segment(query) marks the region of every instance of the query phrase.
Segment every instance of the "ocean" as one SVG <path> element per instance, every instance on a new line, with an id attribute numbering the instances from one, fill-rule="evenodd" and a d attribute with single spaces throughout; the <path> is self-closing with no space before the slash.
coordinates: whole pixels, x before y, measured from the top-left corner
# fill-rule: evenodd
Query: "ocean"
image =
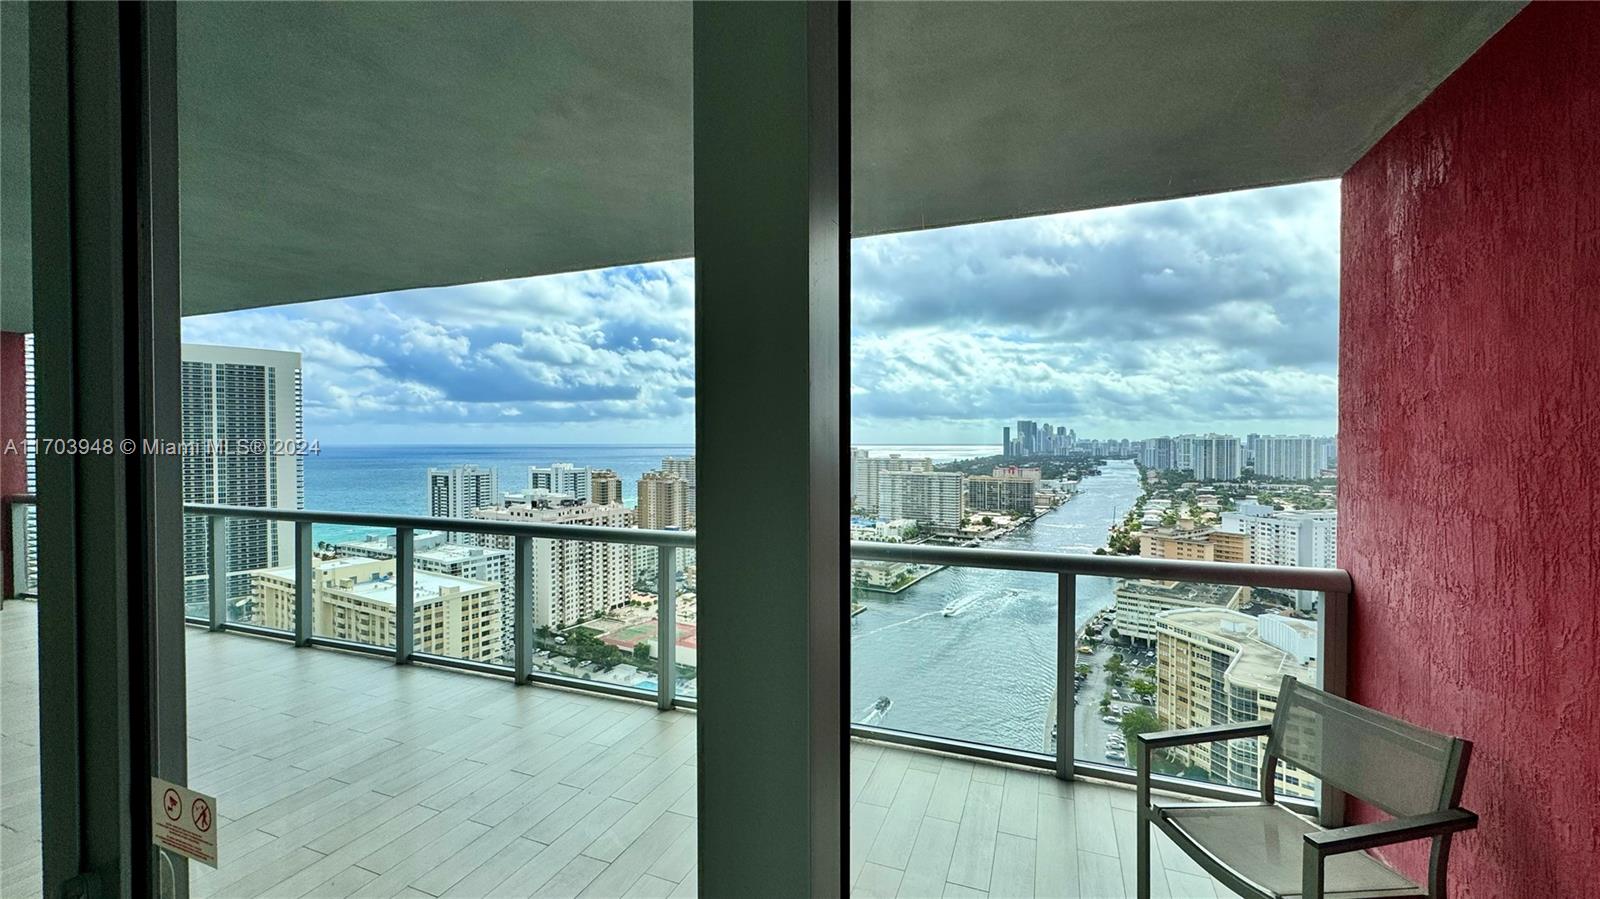
<path id="1" fill-rule="evenodd" d="M 693 455 L 693 444 L 631 445 L 599 444 L 542 445 L 444 445 L 330 446 L 323 443 L 320 453 L 305 457 L 305 506 L 309 510 L 417 515 L 428 515 L 427 469 L 472 464 L 497 469 L 501 491 L 523 490 L 528 486 L 528 468 L 564 461 L 577 466 L 613 469 L 621 479 L 625 504 L 636 505 L 636 482 L 644 472 L 659 468 L 663 457 Z M 357 539 L 370 533 L 382 533 L 373 529 L 335 525 L 316 525 L 313 538 L 318 542 Z"/>
<path id="2" fill-rule="evenodd" d="M 305 508 L 312 510 L 424 515 L 428 512 L 427 469 L 469 464 L 498 469 L 501 491 L 525 490 L 530 466 L 546 466 L 558 462 L 614 470 L 621 479 L 625 505 L 636 506 L 636 482 L 644 472 L 659 468 L 663 457 L 694 455 L 693 444 L 399 445 L 322 445 L 320 453 L 305 457 Z M 880 455 L 928 456 L 939 462 L 999 453 L 999 445 L 854 445 Z M 318 542 L 358 539 L 374 529 L 333 525 L 316 525 L 315 538 Z"/>

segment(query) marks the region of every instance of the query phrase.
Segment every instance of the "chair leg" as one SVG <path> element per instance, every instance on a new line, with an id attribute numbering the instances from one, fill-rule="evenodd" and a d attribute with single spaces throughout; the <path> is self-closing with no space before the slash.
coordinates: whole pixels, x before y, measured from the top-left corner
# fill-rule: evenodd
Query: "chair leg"
<path id="1" fill-rule="evenodd" d="M 1151 895 L 1150 823 L 1142 809 L 1137 812 L 1136 867 L 1137 899 L 1150 899 Z"/>

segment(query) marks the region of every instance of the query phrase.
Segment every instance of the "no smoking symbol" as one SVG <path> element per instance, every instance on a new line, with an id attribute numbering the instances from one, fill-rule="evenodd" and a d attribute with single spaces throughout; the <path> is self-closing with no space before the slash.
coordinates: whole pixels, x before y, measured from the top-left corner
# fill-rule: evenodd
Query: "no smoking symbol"
<path id="1" fill-rule="evenodd" d="M 176 821 L 181 816 L 181 799 L 175 790 L 170 788 L 165 791 L 163 798 L 163 806 L 164 812 L 170 820 Z"/>
<path id="2" fill-rule="evenodd" d="M 196 798 L 193 803 L 191 809 L 191 814 L 197 829 L 203 832 L 208 832 L 212 824 L 211 817 L 211 809 L 204 799 Z"/>

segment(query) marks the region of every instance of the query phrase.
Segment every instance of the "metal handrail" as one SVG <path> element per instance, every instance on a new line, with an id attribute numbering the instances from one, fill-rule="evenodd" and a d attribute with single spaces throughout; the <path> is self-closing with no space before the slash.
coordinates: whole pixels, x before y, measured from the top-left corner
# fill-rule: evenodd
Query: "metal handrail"
<path id="1" fill-rule="evenodd" d="M 647 696 L 642 690 L 580 680 L 532 670 L 532 543 L 540 539 L 647 546 L 658 549 L 658 663 L 656 701 L 661 710 L 693 705 L 676 697 L 676 552 L 695 548 L 694 532 L 534 522 L 291 509 L 230 505 L 185 503 L 184 514 L 208 517 L 207 553 L 211 575 L 207 617 L 189 619 L 214 631 L 231 630 L 259 635 L 289 637 L 299 646 L 331 646 L 389 653 L 389 650 L 314 635 L 311 608 L 312 526 L 321 523 L 395 530 L 396 587 L 395 660 L 403 664 L 417 660 L 506 674 L 503 666 L 448 659 L 417 652 L 411 626 L 414 613 L 414 534 L 427 530 L 512 537 L 515 573 L 508 590 L 514 601 L 513 662 L 509 672 L 518 683 L 543 682 L 617 695 Z M 226 620 L 227 576 L 226 535 L 230 519 L 251 519 L 294 523 L 296 532 L 293 547 L 295 588 L 293 633 L 283 634 L 252 625 Z M 4 498 L 11 508 L 38 504 L 34 494 L 17 494 Z"/>
<path id="2" fill-rule="evenodd" d="M 1351 592 L 1352 584 L 1349 572 L 1340 569 L 1276 566 L 1219 562 L 1191 561 L 1077 553 L 1059 553 L 865 541 L 851 541 L 851 559 L 1051 573 L 1056 574 L 1198 582 L 1273 589 L 1293 589 L 1326 592 Z"/>
<path id="3" fill-rule="evenodd" d="M 404 528 L 547 539 L 563 539 L 648 546 L 694 549 L 696 536 L 689 531 L 613 527 L 411 515 L 294 509 L 216 504 L 185 503 L 182 510 L 186 514 L 317 524 L 332 524 L 393 529 Z M 17 505 L 37 505 L 35 494 L 14 494 L 5 498 L 7 503 Z"/>
<path id="4" fill-rule="evenodd" d="M 260 519 L 313 524 L 333 524 L 394 529 L 402 528 L 550 539 L 563 539 L 661 547 L 694 548 L 695 535 L 688 531 L 646 529 L 464 518 L 454 518 L 376 513 L 365 513 L 204 504 L 184 504 L 184 514 Z"/>

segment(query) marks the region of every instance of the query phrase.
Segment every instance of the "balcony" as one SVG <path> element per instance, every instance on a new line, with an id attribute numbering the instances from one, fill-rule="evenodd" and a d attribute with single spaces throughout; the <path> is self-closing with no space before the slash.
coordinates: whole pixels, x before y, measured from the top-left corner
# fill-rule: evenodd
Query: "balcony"
<path id="1" fill-rule="evenodd" d="M 208 578 L 187 634 L 189 782 L 220 795 L 223 868 L 195 870 L 195 895 L 239 896 L 416 890 L 429 895 L 692 895 L 695 885 L 696 724 L 678 706 L 694 706 L 677 691 L 677 665 L 662 665 L 653 690 L 582 680 L 539 661 L 532 644 L 531 547 L 534 540 L 615 541 L 656 549 L 660 620 L 676 620 L 673 554 L 692 546 L 693 535 L 675 532 L 192 505 L 185 512 L 202 522 Z M 1123 896 L 1132 890 L 1133 799 L 1126 767 L 952 736 L 858 723 L 851 752 L 849 878 L 859 895 Z M 329 581 L 312 549 L 312 528 L 328 522 L 394 531 L 393 621 L 423 620 L 417 567 L 416 534 L 427 527 L 506 538 L 517 560 L 503 595 L 515 608 L 510 665 L 420 652 L 421 636 L 388 623 L 386 645 L 358 642 L 312 613 Z M 1111 576 L 1322 590 L 1319 657 L 1340 660 L 1347 579 L 1343 572 L 971 549 L 854 544 L 857 559 L 1006 572 L 1045 580 L 1058 625 L 1057 689 L 1073 677 L 1080 585 Z M 6 607 L 5 753 L 7 810 L 6 894 L 33 895 L 38 879 L 36 604 L 15 601 Z M 269 581 L 286 608 L 262 616 L 260 589 L 240 591 L 227 569 L 229 529 L 238 521 L 288 522 L 292 529 L 294 565 L 251 575 Z M 1157 895 L 1212 896 L 1212 879 L 1169 846 L 1156 877 Z M 1067 739 L 1100 726 L 1091 703 L 1051 701 L 1051 720 Z M 11 502 L 17 561 L 31 558 L 28 496 Z M 1165 777 L 1168 791 L 1231 798 L 1245 793 L 1240 787 Z M 1337 679 L 1343 667 L 1335 662 L 1318 670 Z M 534 689 L 508 689 L 507 678 Z"/>
<path id="2" fill-rule="evenodd" d="M 275 640 L 190 627 L 187 635 L 191 780 L 221 796 L 221 868 L 194 867 L 192 895 L 225 897 L 399 893 L 410 889 L 434 896 L 691 896 L 695 894 L 696 740 L 693 714 L 569 690 L 512 689 L 490 677 L 421 665 L 397 666 L 351 652 L 296 650 Z M 1132 896 L 1133 793 L 1120 784 L 1060 780 L 1037 770 L 859 741 L 852 747 L 850 875 L 857 895 Z M 0 894 L 39 896 L 35 603 L 7 602 L 3 615 L 4 849 Z M 1174 849 L 1163 847 L 1156 896 L 1211 897 L 1212 880 Z"/>

